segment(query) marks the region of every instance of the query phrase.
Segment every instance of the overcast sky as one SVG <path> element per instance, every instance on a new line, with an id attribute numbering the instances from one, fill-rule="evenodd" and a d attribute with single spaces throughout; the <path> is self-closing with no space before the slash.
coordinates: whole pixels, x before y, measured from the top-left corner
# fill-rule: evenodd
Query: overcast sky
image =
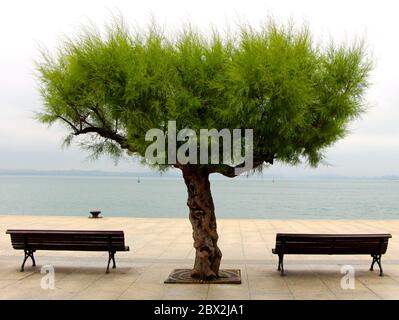
<path id="1" fill-rule="evenodd" d="M 356 176 L 373 176 L 389 174 L 399 174 L 399 44 L 398 37 L 399 25 L 397 1 L 341 1 L 297 1 L 212 0 L 190 1 L 185 0 L 107 1 L 70 0 L 66 1 L 12 1 L 2 2 L 0 9 L 0 38 L 1 42 L 0 57 L 0 169 L 53 169 L 67 170 L 72 169 L 126 171 L 147 171 L 132 161 L 122 161 L 116 168 L 111 160 L 104 158 L 94 162 L 86 161 L 87 154 L 75 147 L 62 150 L 60 141 L 65 131 L 56 127 L 49 129 L 31 119 L 32 111 L 42 108 L 35 81 L 33 60 L 38 56 L 38 42 L 53 50 L 62 35 L 74 35 L 81 25 L 90 21 L 100 26 L 109 21 L 113 14 L 121 13 L 128 22 L 140 25 L 147 24 L 152 15 L 163 25 L 175 27 L 189 21 L 204 29 L 212 25 L 223 30 L 228 22 L 232 27 L 240 19 L 255 25 L 272 14 L 279 21 L 287 21 L 291 18 L 297 23 L 307 22 L 316 40 L 324 41 L 332 38 L 338 42 L 352 40 L 357 36 L 364 37 L 377 63 L 371 78 L 373 84 L 367 93 L 368 112 L 350 126 L 351 134 L 331 147 L 326 154 L 330 165 L 312 169 L 304 167 L 292 168 L 276 164 L 268 173 L 293 175 L 316 174 L 334 174 Z"/>

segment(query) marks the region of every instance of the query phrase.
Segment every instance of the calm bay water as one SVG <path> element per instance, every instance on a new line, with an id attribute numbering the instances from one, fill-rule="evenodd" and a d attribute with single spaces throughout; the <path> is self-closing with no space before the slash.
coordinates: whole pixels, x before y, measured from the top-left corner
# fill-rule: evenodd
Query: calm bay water
<path id="1" fill-rule="evenodd" d="M 354 219 L 359 218 L 382 219 L 399 219 L 399 181 L 391 180 L 316 180 L 276 181 L 247 179 L 211 180 L 217 216 L 225 218 L 308 219 Z M 104 216 L 159 217 L 187 217 L 186 197 L 187 193 L 183 179 L 161 178 L 142 178 L 139 184 L 137 178 L 113 177 L 70 177 L 48 176 L 0 176 L 0 215 L 62 215 L 87 216 L 90 209 L 100 209 Z"/>

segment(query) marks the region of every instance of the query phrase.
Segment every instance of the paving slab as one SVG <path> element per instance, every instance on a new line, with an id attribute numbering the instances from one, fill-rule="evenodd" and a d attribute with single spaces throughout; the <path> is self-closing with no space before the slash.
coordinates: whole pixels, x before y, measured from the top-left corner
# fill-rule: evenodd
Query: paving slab
<path id="1" fill-rule="evenodd" d="M 223 259 L 221 269 L 241 269 L 242 285 L 208 284 L 163 284 L 172 269 L 192 267 L 195 252 L 192 246 L 192 230 L 188 219 L 105 217 L 101 219 L 89 219 L 85 217 L 8 216 L 3 214 L 0 219 L 0 299 L 170 299 L 174 300 L 193 299 L 203 300 L 208 299 L 222 300 L 235 299 L 273 300 L 280 299 L 399 299 L 399 220 L 308 220 L 218 219 L 218 228 Z M 23 252 L 12 249 L 9 236 L 4 233 L 8 228 L 124 230 L 127 245 L 132 249 L 128 252 L 120 252 L 116 254 L 117 268 L 106 274 L 107 253 L 89 252 L 67 252 L 40 251 L 36 253 L 37 267 L 26 266 L 26 272 L 19 272 Z M 277 257 L 271 253 L 277 232 L 320 233 L 390 233 L 394 236 L 389 242 L 388 250 L 382 259 L 385 276 L 380 278 L 377 272 L 368 270 L 371 261 L 369 256 L 289 255 L 285 260 L 286 275 L 282 277 L 277 270 Z M 355 289 L 342 288 L 341 281 L 345 274 L 341 273 L 342 266 L 352 266 L 355 272 Z M 43 279 L 48 273 L 41 273 L 43 266 L 52 266 L 54 270 L 54 289 L 43 287 Z"/>

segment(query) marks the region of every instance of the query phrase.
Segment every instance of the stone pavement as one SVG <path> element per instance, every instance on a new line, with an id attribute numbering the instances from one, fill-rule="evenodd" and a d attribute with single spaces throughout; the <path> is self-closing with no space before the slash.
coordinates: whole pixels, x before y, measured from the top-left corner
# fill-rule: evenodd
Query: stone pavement
<path id="1" fill-rule="evenodd" d="M 190 268 L 194 260 L 194 251 L 192 244 L 191 225 L 187 219 L 119 218 L 90 219 L 83 217 L 0 216 L 0 299 L 224 299 L 399 299 L 399 220 L 272 220 L 250 219 L 218 219 L 219 245 L 223 253 L 222 268 L 241 268 L 242 285 L 176 284 L 162 283 L 174 268 Z M 117 269 L 105 274 L 108 253 L 55 251 L 37 251 L 36 256 L 37 267 L 32 267 L 28 261 L 25 272 L 18 272 L 24 252 L 12 249 L 9 236 L 4 233 L 9 228 L 56 229 L 93 229 L 124 230 L 127 245 L 131 248 L 131 252 L 120 252 L 116 254 Z M 285 257 L 286 276 L 282 277 L 276 270 L 277 262 L 276 256 L 271 253 L 277 232 L 326 233 L 390 233 L 394 236 L 389 243 L 387 253 L 381 258 L 386 276 L 378 277 L 378 271 L 370 272 L 371 256 L 333 256 L 289 255 Z M 355 289 L 342 289 L 341 284 L 341 269 L 342 265 L 352 265 L 355 271 Z M 50 263 L 55 268 L 55 289 L 42 289 L 41 281 L 45 274 L 40 273 L 41 267 Z"/>

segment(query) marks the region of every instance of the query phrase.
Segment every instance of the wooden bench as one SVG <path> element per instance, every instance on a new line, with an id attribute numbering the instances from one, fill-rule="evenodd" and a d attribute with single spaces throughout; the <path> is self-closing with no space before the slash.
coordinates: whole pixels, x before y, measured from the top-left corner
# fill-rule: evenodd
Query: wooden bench
<path id="1" fill-rule="evenodd" d="M 10 234 L 13 248 L 17 250 L 24 250 L 24 259 L 20 271 L 24 271 L 24 265 L 28 258 L 31 258 L 34 267 L 36 265 L 34 257 L 34 252 L 38 250 L 52 250 L 83 251 L 105 251 L 109 254 L 106 272 L 108 273 L 111 259 L 113 263 L 113 268 L 116 268 L 115 259 L 115 253 L 118 251 L 129 251 L 129 247 L 125 245 L 124 235 L 123 231 L 68 230 L 33 230 L 11 229 L 6 231 L 6 234 Z"/>
<path id="2" fill-rule="evenodd" d="M 388 244 L 388 239 L 392 237 L 391 234 L 308 234 L 278 233 L 276 236 L 276 247 L 271 251 L 279 256 L 278 269 L 284 276 L 284 267 L 283 260 L 285 254 L 328 254 L 353 255 L 364 254 L 371 255 L 372 259 L 370 270 L 373 271 L 373 267 L 376 261 L 380 269 L 380 276 L 384 276 L 381 264 L 381 256 L 386 252 Z"/>

